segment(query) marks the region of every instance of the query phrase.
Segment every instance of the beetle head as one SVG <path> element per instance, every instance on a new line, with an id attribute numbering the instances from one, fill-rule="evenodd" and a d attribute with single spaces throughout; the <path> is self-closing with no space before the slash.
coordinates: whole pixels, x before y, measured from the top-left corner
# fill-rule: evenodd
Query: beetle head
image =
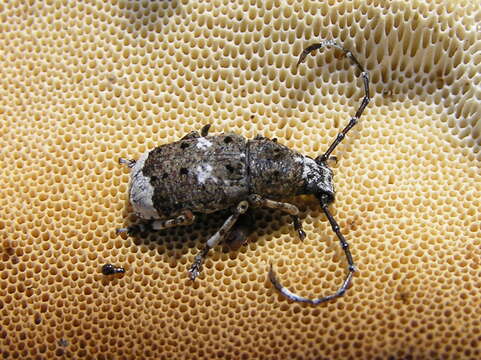
<path id="1" fill-rule="evenodd" d="M 314 160 L 308 157 L 304 157 L 304 162 L 303 177 L 305 181 L 305 187 L 306 193 L 315 195 L 319 200 L 325 203 L 330 203 L 334 201 L 334 194 L 335 194 L 333 182 L 333 173 L 326 163 L 326 162 Z"/>

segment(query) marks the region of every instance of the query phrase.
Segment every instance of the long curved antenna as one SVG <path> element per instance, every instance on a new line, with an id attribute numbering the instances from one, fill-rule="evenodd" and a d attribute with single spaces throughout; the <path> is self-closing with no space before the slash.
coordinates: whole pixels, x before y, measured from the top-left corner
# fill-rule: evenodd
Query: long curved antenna
<path id="1" fill-rule="evenodd" d="M 350 120 L 344 129 L 340 132 L 324 154 L 316 158 L 316 162 L 324 162 L 328 160 L 330 155 L 346 136 L 346 135 L 357 123 L 364 110 L 370 101 L 369 84 L 369 76 L 368 72 L 364 70 L 363 66 L 360 64 L 351 51 L 345 48 L 333 40 L 328 40 L 308 46 L 301 54 L 296 67 L 298 67 L 306 58 L 311 52 L 324 47 L 334 47 L 343 51 L 348 58 L 351 59 L 356 66 L 360 71 L 363 79 L 365 95 L 355 115 Z"/>
<path id="2" fill-rule="evenodd" d="M 328 202 L 326 197 L 325 199 L 321 199 L 321 206 L 333 230 L 340 241 L 343 250 L 346 256 L 348 264 L 348 273 L 343 283 L 336 293 L 317 299 L 311 299 L 302 297 L 292 292 L 283 286 L 279 281 L 271 264 L 269 274 L 270 280 L 277 290 L 283 295 L 293 301 L 308 303 L 316 305 L 342 296 L 346 291 L 356 270 L 351 253 L 350 254 L 349 245 L 340 231 L 339 226 L 328 210 Z"/>
<path id="3" fill-rule="evenodd" d="M 280 283 L 272 266 L 270 264 L 269 276 L 270 280 L 276 289 L 284 296 L 294 301 L 317 305 L 342 296 L 348 288 L 356 270 L 351 253 L 349 249 L 349 245 L 340 231 L 339 225 L 328 210 L 328 205 L 333 201 L 326 195 L 320 195 L 320 205 L 327 218 L 333 230 L 340 242 L 348 263 L 348 273 L 340 288 L 335 293 L 321 298 L 311 299 L 300 296 L 292 292 L 286 288 Z M 351 59 L 360 71 L 363 79 L 365 95 L 356 113 L 350 120 L 346 127 L 339 133 L 326 152 L 322 155 L 316 158 L 316 162 L 324 162 L 328 160 L 330 155 L 346 136 L 346 135 L 357 123 L 364 110 L 370 101 L 369 84 L 369 75 L 355 57 L 350 50 L 346 49 L 333 40 L 327 40 L 320 43 L 308 46 L 301 54 L 296 67 L 300 65 L 312 51 L 325 47 L 334 47 L 343 51 L 347 57 Z"/>

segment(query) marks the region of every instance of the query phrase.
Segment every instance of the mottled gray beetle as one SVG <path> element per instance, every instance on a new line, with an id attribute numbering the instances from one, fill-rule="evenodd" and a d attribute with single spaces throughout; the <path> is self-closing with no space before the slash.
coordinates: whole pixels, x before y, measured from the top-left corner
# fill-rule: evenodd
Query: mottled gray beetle
<path id="1" fill-rule="evenodd" d="M 334 200 L 333 173 L 326 163 L 333 151 L 357 122 L 370 100 L 369 91 L 369 76 L 351 52 L 331 39 L 308 47 L 301 53 L 297 66 L 312 52 L 323 47 L 334 47 L 343 51 L 359 70 L 363 81 L 365 94 L 358 110 L 324 154 L 314 159 L 300 154 L 270 139 L 259 136 L 250 141 L 238 135 L 225 133 L 218 135 L 208 136 L 209 125 L 204 127 L 200 134 L 193 131 L 176 142 L 160 146 L 143 154 L 138 161 L 121 159 L 120 163 L 128 165 L 131 169 L 130 201 L 137 216 L 148 221 L 117 230 L 131 235 L 150 230 L 158 230 L 194 223 L 196 213 L 211 213 L 230 208 L 231 214 L 219 230 L 208 240 L 204 249 L 196 257 L 189 271 L 192 281 L 198 276 L 204 259 L 212 248 L 225 239 L 240 216 L 251 207 L 265 207 L 278 209 L 291 215 L 294 226 L 302 240 L 305 235 L 298 217 L 299 211 L 297 207 L 282 200 L 296 195 L 310 194 L 315 196 L 340 242 L 348 263 L 348 273 L 342 285 L 336 293 L 317 299 L 310 299 L 294 294 L 280 284 L 271 265 L 269 275 L 271 282 L 286 297 L 295 301 L 317 304 L 342 296 L 348 287 L 355 271 L 355 267 L 348 245 L 328 207 Z"/>

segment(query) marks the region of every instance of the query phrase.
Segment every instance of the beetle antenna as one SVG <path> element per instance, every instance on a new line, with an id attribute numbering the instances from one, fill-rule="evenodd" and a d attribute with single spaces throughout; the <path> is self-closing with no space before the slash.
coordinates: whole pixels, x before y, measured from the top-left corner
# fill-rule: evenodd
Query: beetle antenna
<path id="1" fill-rule="evenodd" d="M 279 282 L 271 264 L 270 266 L 269 275 L 270 280 L 278 291 L 283 295 L 293 301 L 308 303 L 315 305 L 343 296 L 350 284 L 356 268 L 351 253 L 349 249 L 349 245 L 340 231 L 339 225 L 328 210 L 328 206 L 329 202 L 327 198 L 321 197 L 320 201 L 322 209 L 327 217 L 332 229 L 340 240 L 341 246 L 346 256 L 348 264 L 348 273 L 343 283 L 336 293 L 317 299 L 310 299 L 297 295 L 286 288 Z"/>
<path id="2" fill-rule="evenodd" d="M 333 40 L 327 40 L 316 44 L 311 45 L 304 49 L 300 56 L 296 67 L 302 63 L 311 52 L 324 47 L 334 47 L 341 50 L 354 64 L 360 71 L 363 79 L 365 95 L 355 115 L 350 120 L 344 129 L 340 132 L 324 154 L 316 158 L 316 162 L 324 162 L 328 160 L 330 155 L 346 136 L 346 135 L 357 123 L 364 110 L 370 101 L 369 84 L 369 74 L 358 61 L 351 51 L 345 48 Z"/>

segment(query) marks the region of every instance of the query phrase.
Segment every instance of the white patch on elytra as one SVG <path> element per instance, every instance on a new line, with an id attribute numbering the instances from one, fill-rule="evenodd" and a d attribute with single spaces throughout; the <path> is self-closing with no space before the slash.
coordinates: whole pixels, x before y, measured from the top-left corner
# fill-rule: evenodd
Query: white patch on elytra
<path id="1" fill-rule="evenodd" d="M 199 137 L 201 138 L 198 138 L 196 146 L 198 148 L 202 150 L 206 150 L 208 148 L 212 146 L 212 142 L 203 137 Z"/>
<path id="2" fill-rule="evenodd" d="M 145 162 L 149 155 L 149 151 L 147 151 L 137 160 L 131 171 L 131 181 L 129 193 L 130 193 L 130 200 L 134 211 L 137 216 L 144 219 L 156 219 L 160 218 L 158 213 L 153 204 L 154 187 L 150 183 L 150 177 L 144 176 L 142 172 Z"/>
<path id="3" fill-rule="evenodd" d="M 197 179 L 199 183 L 204 184 L 207 179 L 212 179 L 216 183 L 218 179 L 216 177 L 212 176 L 212 171 L 213 169 L 212 165 L 208 164 L 201 164 L 196 167 L 196 169 Z"/>

